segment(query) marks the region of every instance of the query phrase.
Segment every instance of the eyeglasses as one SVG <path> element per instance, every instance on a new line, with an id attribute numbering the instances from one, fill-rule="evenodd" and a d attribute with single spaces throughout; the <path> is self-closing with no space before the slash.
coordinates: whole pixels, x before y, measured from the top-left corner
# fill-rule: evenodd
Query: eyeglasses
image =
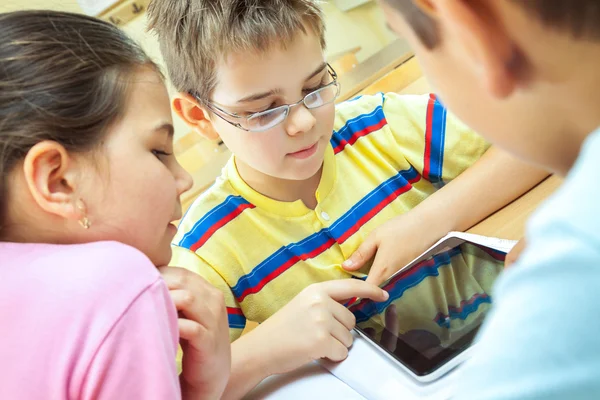
<path id="1" fill-rule="evenodd" d="M 229 112 L 207 101 L 203 101 L 194 96 L 204 104 L 219 117 L 230 124 L 245 131 L 254 132 L 262 132 L 270 129 L 284 122 L 292 108 L 302 104 L 309 110 L 315 109 L 334 102 L 339 95 L 340 91 L 340 85 L 337 79 L 337 74 L 329 64 L 327 64 L 328 71 L 332 79 L 332 82 L 308 94 L 302 99 L 296 103 L 279 106 L 265 111 L 259 112 L 246 116 L 241 116 L 237 114 Z M 229 121 L 225 116 L 232 118 L 239 122 Z"/>

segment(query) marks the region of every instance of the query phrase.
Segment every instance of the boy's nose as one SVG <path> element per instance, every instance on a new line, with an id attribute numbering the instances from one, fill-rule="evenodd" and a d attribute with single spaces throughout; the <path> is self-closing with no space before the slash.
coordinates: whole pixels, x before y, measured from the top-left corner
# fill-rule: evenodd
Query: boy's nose
<path id="1" fill-rule="evenodd" d="M 295 136 L 301 133 L 305 132 L 309 132 L 314 126 L 316 122 L 316 119 L 312 112 L 306 108 L 303 104 L 298 105 L 298 106 L 291 109 L 286 121 L 286 131 L 289 136 Z"/>

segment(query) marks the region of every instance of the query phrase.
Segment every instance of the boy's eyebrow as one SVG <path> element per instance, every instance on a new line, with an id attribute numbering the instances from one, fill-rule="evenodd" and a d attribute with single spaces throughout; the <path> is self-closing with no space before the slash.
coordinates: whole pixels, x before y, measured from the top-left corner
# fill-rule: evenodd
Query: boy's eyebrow
<path id="1" fill-rule="evenodd" d="M 237 103 L 243 103 L 250 102 L 258 100 L 280 93 L 282 91 L 279 89 L 275 89 L 266 92 L 254 94 L 250 95 L 238 100 Z M 305 80 L 306 81 L 310 80 L 321 72 L 327 67 L 327 63 L 325 61 L 317 67 Z"/>
<path id="2" fill-rule="evenodd" d="M 305 80 L 306 81 L 310 80 L 321 72 L 326 68 L 327 68 L 327 63 L 325 62 L 323 62 L 319 67 L 315 69 L 313 73 L 308 76 Z"/>
<path id="3" fill-rule="evenodd" d="M 236 103 L 245 103 L 263 99 L 264 98 L 277 94 L 278 94 L 282 91 L 279 89 L 274 89 L 276 90 L 271 90 L 266 92 L 250 95 L 238 100 Z"/>

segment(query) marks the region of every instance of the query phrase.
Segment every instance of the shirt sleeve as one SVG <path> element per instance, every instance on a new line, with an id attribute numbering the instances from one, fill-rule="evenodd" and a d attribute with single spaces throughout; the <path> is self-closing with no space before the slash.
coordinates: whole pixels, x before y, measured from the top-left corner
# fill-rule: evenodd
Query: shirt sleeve
<path id="1" fill-rule="evenodd" d="M 173 250 L 173 254 L 170 265 L 185 268 L 200 275 L 215 287 L 222 291 L 224 295 L 228 316 L 230 341 L 234 341 L 240 337 L 246 325 L 246 318 L 232 292 L 231 288 L 220 274 L 202 258 L 194 252 L 183 247 L 177 246 L 172 246 Z"/>
<path id="2" fill-rule="evenodd" d="M 598 290 L 600 286 L 600 248 L 567 223 L 547 226 L 542 237 L 528 239 L 528 246 L 521 258 L 499 281 L 494 294 L 495 305 L 482 329 L 474 357 L 465 364 L 456 398 L 465 399 L 558 399 L 591 398 L 600 391 L 600 321 L 597 316 L 600 305 Z"/>
<path id="3" fill-rule="evenodd" d="M 171 301 L 168 290 L 163 280 L 159 279 L 136 298 L 115 324 L 102 342 L 91 362 L 81 387 L 81 399 L 98 399 L 103 400 L 144 398 L 161 399 L 180 399 L 181 394 L 175 360 L 178 343 L 178 331 L 176 310 Z"/>
<path id="4" fill-rule="evenodd" d="M 485 153 L 490 145 L 481 137 L 451 114 L 446 109 L 434 95 L 401 95 L 393 93 L 383 94 L 383 111 L 395 143 L 399 146 L 400 151 L 410 164 L 427 180 L 434 184 L 442 185 L 452 180 L 469 167 Z"/>

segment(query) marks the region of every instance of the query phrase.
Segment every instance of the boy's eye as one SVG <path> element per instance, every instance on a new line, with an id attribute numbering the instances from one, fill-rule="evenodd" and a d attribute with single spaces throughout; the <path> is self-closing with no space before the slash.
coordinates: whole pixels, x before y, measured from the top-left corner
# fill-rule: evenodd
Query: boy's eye
<path id="1" fill-rule="evenodd" d="M 276 103 L 271 103 L 268 107 L 257 110 L 252 111 L 248 111 L 241 113 L 241 116 L 248 117 L 254 114 L 264 112 L 277 107 Z M 302 91 L 304 95 L 306 95 L 318 90 L 322 88 L 327 85 L 325 78 L 317 85 L 318 86 L 308 88 L 304 88 Z"/>
<path id="2" fill-rule="evenodd" d="M 324 87 L 327 84 L 323 81 L 316 86 L 311 88 L 307 88 L 303 89 L 303 93 L 308 94 L 318 90 Z"/>
<path id="3" fill-rule="evenodd" d="M 276 107 L 275 103 L 271 103 L 268 107 L 252 111 L 247 111 L 241 114 L 243 116 L 247 117 L 258 113 L 264 112 Z"/>

